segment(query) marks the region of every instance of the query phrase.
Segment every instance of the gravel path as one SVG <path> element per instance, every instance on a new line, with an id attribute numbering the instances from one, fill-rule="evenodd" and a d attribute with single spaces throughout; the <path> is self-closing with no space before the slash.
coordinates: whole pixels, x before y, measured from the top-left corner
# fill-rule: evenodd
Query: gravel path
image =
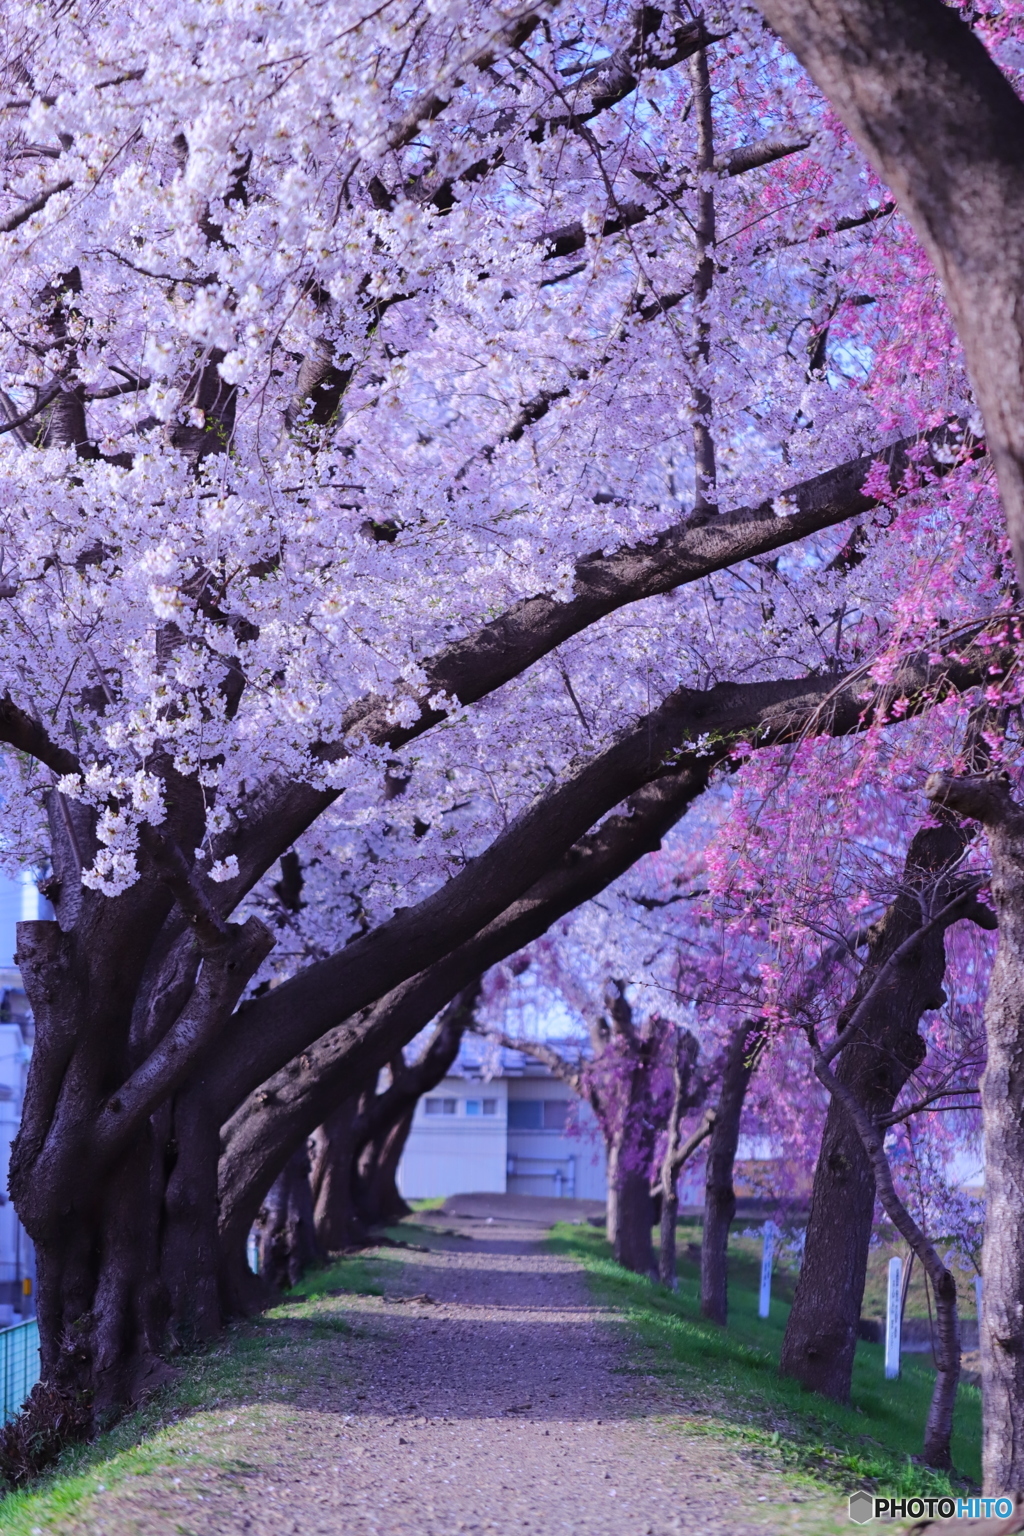
<path id="1" fill-rule="evenodd" d="M 319 1327 L 315 1356 L 305 1341 L 303 1374 L 291 1400 L 194 1416 L 174 1429 L 192 1445 L 148 1472 L 97 1490 L 71 1529 L 104 1536 L 454 1536 L 463 1532 L 516 1533 L 521 1536 L 742 1536 L 833 1530 L 839 1506 L 786 1483 L 777 1473 L 753 1465 L 710 1437 L 688 1437 L 661 1384 L 648 1375 L 615 1318 L 590 1300 L 582 1272 L 518 1228 L 473 1223 L 474 1237 L 431 1236 L 429 1251 L 388 1253 L 386 1297 L 333 1296 L 320 1303 L 313 1323 L 295 1318 L 296 1333 Z M 353 1331 L 337 1333 L 340 1314 Z"/>

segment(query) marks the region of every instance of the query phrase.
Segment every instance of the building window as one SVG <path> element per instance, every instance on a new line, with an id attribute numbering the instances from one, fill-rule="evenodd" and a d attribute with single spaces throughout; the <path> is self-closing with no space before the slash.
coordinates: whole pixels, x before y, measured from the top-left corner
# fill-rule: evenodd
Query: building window
<path id="1" fill-rule="evenodd" d="M 569 1101 L 561 1100 L 547 1100 L 543 1100 L 543 1125 L 546 1130 L 564 1131 L 569 1108 Z"/>
<path id="2" fill-rule="evenodd" d="M 497 1099 L 466 1099 L 465 1104 L 465 1112 L 467 1116 L 497 1116 Z"/>
<path id="3" fill-rule="evenodd" d="M 440 1115 L 456 1115 L 457 1100 L 453 1098 L 428 1097 L 424 1101 L 424 1111 L 427 1116 Z"/>
<path id="4" fill-rule="evenodd" d="M 569 1106 L 569 1101 L 548 1099 L 538 1100 L 510 1099 L 508 1107 L 508 1125 L 510 1130 L 548 1130 L 561 1131 L 565 1129 Z"/>

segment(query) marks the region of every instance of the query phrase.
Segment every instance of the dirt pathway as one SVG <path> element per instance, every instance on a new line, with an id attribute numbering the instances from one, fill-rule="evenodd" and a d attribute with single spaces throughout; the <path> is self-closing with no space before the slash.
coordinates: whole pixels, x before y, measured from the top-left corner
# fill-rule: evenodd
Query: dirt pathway
<path id="1" fill-rule="evenodd" d="M 832 1530 L 838 1506 L 803 1492 L 706 1437 L 687 1437 L 655 1378 L 648 1376 L 617 1321 L 589 1298 L 583 1273 L 517 1228 L 476 1223 L 473 1239 L 438 1236 L 427 1251 L 388 1253 L 386 1296 L 332 1296 L 296 1313 L 294 1328 L 302 1363 L 291 1399 L 190 1417 L 171 1433 L 188 1442 L 151 1469 L 99 1487 L 71 1529 L 95 1536 L 271 1536 L 454 1536 L 463 1532 L 496 1532 L 532 1536 L 767 1536 L 771 1532 Z"/>

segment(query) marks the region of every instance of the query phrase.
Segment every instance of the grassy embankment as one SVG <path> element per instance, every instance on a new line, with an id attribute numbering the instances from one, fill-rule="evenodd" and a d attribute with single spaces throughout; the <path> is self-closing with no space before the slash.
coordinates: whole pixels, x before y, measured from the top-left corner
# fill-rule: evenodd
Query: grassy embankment
<path id="1" fill-rule="evenodd" d="M 214 1347 L 186 1358 L 179 1379 L 93 1442 L 68 1448 L 53 1469 L 31 1488 L 0 1497 L 0 1536 L 55 1536 L 75 1527 L 92 1495 L 169 1467 L 185 1486 L 200 1486 L 204 1473 L 244 1477 L 255 1469 L 238 1455 L 239 1437 L 258 1447 L 261 1429 L 288 1412 L 288 1403 L 311 1383 L 324 1377 L 324 1345 L 353 1330 L 322 1301 L 335 1293 L 380 1294 L 388 1255 L 379 1259 L 345 1258 L 312 1273 L 290 1292 L 286 1304 L 230 1329 Z"/>
<path id="2" fill-rule="evenodd" d="M 896 1496 L 948 1492 L 950 1480 L 909 1460 L 920 1453 L 925 1418 L 935 1376 L 928 1356 L 904 1356 L 902 1379 L 885 1382 L 882 1345 L 858 1345 L 851 1406 L 837 1406 L 776 1374 L 795 1276 L 784 1264 L 775 1269 L 770 1317 L 762 1321 L 757 1314 L 760 1261 L 760 1243 L 739 1237 L 730 1243 L 730 1322 L 724 1331 L 699 1315 L 699 1268 L 693 1248 L 687 1256 L 687 1240 L 700 1239 L 697 1224 L 679 1229 L 679 1289 L 674 1294 L 615 1265 L 603 1236 L 591 1227 L 560 1225 L 551 1233 L 551 1247 L 582 1262 L 600 1299 L 623 1313 L 647 1348 L 645 1369 L 656 1371 L 684 1397 L 688 1431 L 733 1436 L 746 1447 L 791 1469 L 848 1489 L 865 1487 Z M 980 1391 L 962 1383 L 957 1401 L 953 1453 L 956 1470 L 973 1481 L 980 1478 Z"/>

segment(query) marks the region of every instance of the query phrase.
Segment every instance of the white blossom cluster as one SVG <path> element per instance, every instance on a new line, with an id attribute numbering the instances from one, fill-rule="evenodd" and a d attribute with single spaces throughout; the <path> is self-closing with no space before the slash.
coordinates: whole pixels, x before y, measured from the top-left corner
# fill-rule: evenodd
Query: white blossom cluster
<path id="1" fill-rule="evenodd" d="M 865 303 L 861 328 L 812 368 L 813 339 L 901 248 L 868 175 L 793 62 L 740 4 L 712 16 L 716 133 L 724 153 L 769 137 L 806 147 L 745 174 L 704 173 L 717 195 L 718 239 L 708 362 L 693 350 L 695 122 L 685 61 L 661 67 L 680 18 L 667 15 L 632 88 L 602 108 L 610 58 L 636 45 L 637 12 L 582 0 L 537 10 L 537 25 L 516 48 L 502 43 L 512 15 L 480 2 L 192 0 L 186 6 L 5 4 L 0 283 L 0 645 L 7 695 L 82 765 L 56 781 L 59 794 L 97 808 L 100 850 L 82 879 L 113 895 L 137 879 L 138 826 L 164 819 L 164 764 L 201 787 L 209 811 L 200 857 L 213 881 L 234 880 L 238 867 L 219 845 L 242 821 L 259 786 L 276 777 L 316 784 L 340 796 L 301 846 L 312 900 L 269 966 L 279 973 L 437 887 L 540 791 L 677 687 L 835 666 L 870 656 L 892 630 L 908 569 L 962 535 L 955 517 L 866 526 L 855 569 L 831 565 L 845 532 L 612 615 L 476 706 L 439 698 L 448 722 L 397 752 L 343 733 L 346 710 L 370 693 L 386 697 L 395 726 L 414 722 L 429 659 L 534 593 L 568 598 L 579 558 L 654 538 L 692 504 L 694 390 L 713 397 L 722 507 L 758 503 L 925 420 L 964 412 L 967 387 L 955 359 L 896 404 L 865 387 L 885 326 Z M 3 757 L 4 857 L 45 864 L 51 771 L 10 750 Z M 966 613 L 989 600 L 969 562 L 953 581 Z M 57 419 L 78 412 L 84 427 L 70 438 Z M 864 212 L 846 236 L 819 233 Z"/>

